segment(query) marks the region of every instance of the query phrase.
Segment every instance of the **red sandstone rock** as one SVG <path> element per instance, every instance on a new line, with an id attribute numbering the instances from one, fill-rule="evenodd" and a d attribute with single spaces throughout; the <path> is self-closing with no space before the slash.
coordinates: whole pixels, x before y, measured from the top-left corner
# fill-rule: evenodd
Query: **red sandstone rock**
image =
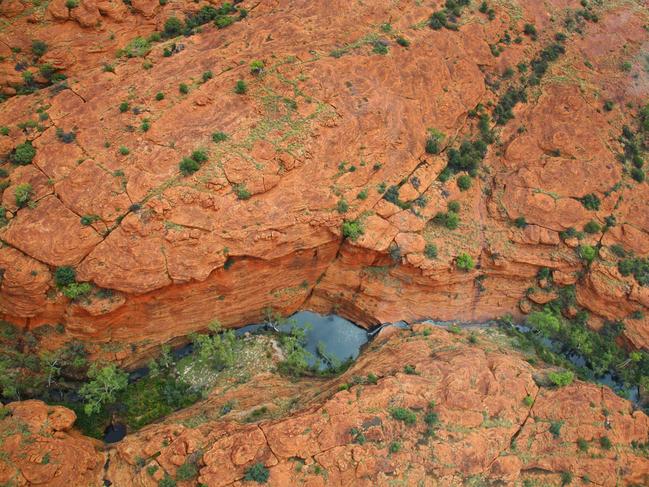
<path id="1" fill-rule="evenodd" d="M 4 437 L 0 447 L 4 460 L 0 464 L 0 482 L 19 485 L 45 485 L 49 487 L 64 487 L 72 485 L 98 485 L 102 480 L 104 454 L 98 451 L 98 442 L 81 436 L 70 430 L 77 417 L 73 412 L 60 406 L 49 406 L 40 401 L 11 402 L 6 407 L 11 413 L 0 421 L 0 431 Z"/>
<path id="2" fill-rule="evenodd" d="M 214 391 L 209 399 L 124 439 L 112 452 L 107 478 L 117 484 L 150 485 L 142 476 L 137 457 L 148 459 L 173 477 L 178 467 L 192 457 L 200 470 L 198 481 L 212 486 L 243 485 L 244 471 L 254 463 L 263 463 L 269 470 L 269 485 L 391 485 L 396 478 L 417 486 L 418 481 L 452 485 L 478 475 L 513 484 L 536 480 L 559 484 L 562 472 L 570 471 L 576 478 L 587 475 L 599 485 L 613 486 L 617 483 L 646 483 L 649 478 L 649 461 L 629 448 L 630 441 L 644 441 L 649 430 L 649 418 L 603 387 L 579 382 L 561 389 L 538 388 L 533 378 L 535 371 L 520 355 L 510 350 L 495 351 L 487 335 L 477 331 L 477 345 L 468 344 L 465 336 L 418 324 L 411 332 L 399 331 L 373 343 L 348 372 L 326 384 L 303 381 L 298 384 L 276 378 L 267 389 L 268 375 L 253 376 L 248 383 L 223 391 Z M 252 424 L 242 422 L 251 401 L 281 403 L 285 397 L 298 397 L 298 407 L 291 414 Z M 220 403 L 236 398 L 236 409 L 221 420 L 207 420 Z M 390 415 L 394 407 L 403 407 L 416 414 L 416 424 L 408 426 Z M 339 385 L 371 374 L 378 376 L 378 383 L 357 384 L 339 392 Z M 439 421 L 432 424 L 434 435 L 426 437 L 424 415 L 434 410 Z M 593 455 L 578 452 L 577 438 L 586 440 Z M 551 422 L 562 422 L 559 438 L 547 431 Z M 608 451 L 599 447 L 599 438 L 607 436 L 615 447 Z M 174 423 L 191 421 L 205 417 L 198 426 L 187 428 Z M 401 372 L 406 363 L 416 370 L 414 375 Z M 400 451 L 390 452 L 388 447 L 398 441 Z M 523 398 L 530 396 L 534 405 L 525 405 Z M 364 441 L 353 440 L 360 431 Z M 605 427 L 605 410 L 610 420 Z"/>
<path id="3" fill-rule="evenodd" d="M 105 340 L 114 337 L 133 342 L 151 338 L 160 341 L 187 334 L 217 317 L 230 327 L 258 318 L 263 308 L 276 305 L 288 313 L 305 306 L 324 311 L 335 309 L 362 324 L 429 317 L 448 319 L 486 319 L 515 310 L 541 267 L 553 269 L 557 286 L 576 285 L 579 304 L 598 318 L 622 319 L 647 305 L 646 294 L 614 271 L 614 262 L 604 248 L 599 253 L 611 268 L 595 265 L 588 269 L 576 254 L 577 239 L 560 240 L 558 232 L 613 215 L 619 223 L 600 237 L 603 246 L 619 244 L 641 256 L 649 254 L 648 186 L 631 182 L 616 159 L 621 125 L 637 123 L 625 101 L 644 102 L 644 91 L 618 64 L 641 53 L 646 21 L 640 13 L 614 5 L 601 6 L 598 23 L 589 23 L 566 43 L 567 51 L 527 101 L 516 106 L 514 120 L 498 130 L 500 143 L 491 146 L 472 190 L 460 193 L 453 178 L 445 183 L 436 180 L 446 163 L 446 154 L 425 153 L 426 132 L 433 128 L 444 133 L 443 149 L 471 135 L 476 122 L 466 115 L 479 104 L 498 101 L 485 82 L 529 58 L 555 34 L 547 10 L 562 11 L 573 3 L 554 0 L 544 7 L 532 1 L 519 2 L 515 24 L 536 23 L 541 39 L 510 44 L 498 58 L 489 52 L 514 14 L 498 5 L 493 23 L 471 9 L 457 31 L 411 28 L 431 16 L 431 5 L 398 6 L 382 1 L 360 6 L 339 0 L 316 4 L 289 0 L 246 6 L 250 16 L 223 30 L 206 24 L 202 33 L 175 40 L 184 49 L 164 58 L 162 43 L 154 43 L 146 58 L 116 58 L 114 53 L 135 39 L 161 30 L 166 18 L 195 12 L 207 3 L 166 4 L 142 0 L 128 8 L 121 2 L 84 0 L 73 10 L 60 0 L 50 2 L 44 15 L 19 16 L 23 4 L 3 2 L 2 13 L 9 23 L 0 34 L 0 90 L 11 95 L 0 113 L 0 125 L 10 127 L 10 136 L 0 136 L 0 150 L 7 155 L 20 143 L 30 139 L 38 152 L 30 167 L 8 167 L 10 183 L 1 198 L 11 217 L 0 238 L 30 262 L 27 269 L 75 265 L 79 279 L 123 293 L 112 303 L 47 303 L 44 279 L 36 284 L 19 271 L 0 288 L 3 318 L 32 327 L 51 322 L 65 323 L 68 336 Z M 35 72 L 39 63 L 48 63 L 68 76 L 68 89 L 42 89 L 30 95 L 14 96 L 23 74 L 14 68 L 19 61 Z M 199 147 L 209 150 L 209 161 L 193 176 L 181 177 L 177 163 Z M 452 200 L 461 202 L 459 229 L 450 232 L 430 220 Z M 12 190 L 25 180 L 35 188 L 37 207 L 16 210 Z M 426 205 L 404 209 L 382 198 L 381 186 L 399 186 L 398 197 L 408 203 L 423 196 Z M 365 229 L 358 241 L 339 244 L 342 220 L 359 220 Z M 476 257 L 480 267 L 475 275 L 457 272 L 452 262 L 461 251 Z M 639 347 L 648 342 L 645 321 L 627 323 L 627 341 Z M 372 32 L 389 42 L 389 55 L 377 55 L 358 39 Z M 375 27 L 386 21 L 412 42 L 407 50 Z M 48 120 L 38 120 L 41 128 L 17 127 L 47 105 Z M 31 49 L 32 39 L 46 39 L 48 51 L 35 63 Z M 601 201 L 600 211 L 587 210 L 578 199 L 593 192 Z M 252 76 L 247 66 L 255 58 L 267 63 L 264 76 Z M 397 267 L 387 254 L 393 243 L 402 248 L 402 259 Z M 426 242 L 437 245 L 439 257 L 430 260 L 421 253 Z M 57 139 L 57 128 L 77 134 L 72 144 Z M 245 95 L 234 94 L 233 85 L 244 78 L 250 87 Z M 600 111 L 601 99 L 616 99 L 615 112 Z M 217 130 L 229 134 L 228 141 L 215 145 L 210 138 Z M 81 216 L 100 216 L 91 226 L 80 225 Z M 519 230 L 510 220 L 523 216 L 529 225 Z M 235 193 L 245 186 L 252 198 L 239 200 Z M 187 96 L 177 92 L 180 82 L 191 87 Z M 139 130 L 144 118 L 151 119 L 148 132 Z M 121 114 L 119 104 L 127 99 L 131 109 Z M 214 77 L 203 84 L 201 75 L 210 69 Z M 347 212 L 336 211 L 341 199 L 349 205 Z M 344 47 L 341 58 L 327 55 Z M 600 235 L 580 242 L 598 243 Z"/>

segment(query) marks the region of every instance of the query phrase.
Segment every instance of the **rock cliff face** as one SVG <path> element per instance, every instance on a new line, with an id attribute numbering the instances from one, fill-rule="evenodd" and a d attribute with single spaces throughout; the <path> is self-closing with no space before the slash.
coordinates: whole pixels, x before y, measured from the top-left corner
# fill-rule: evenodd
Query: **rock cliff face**
<path id="1" fill-rule="evenodd" d="M 424 485 L 490 485 L 490 481 L 513 485 L 559 485 L 569 479 L 606 486 L 625 485 L 647 485 L 649 478 L 648 442 L 649 418 L 604 387 L 578 382 L 560 389 L 542 387 L 548 369 L 536 369 L 508 346 L 506 338 L 493 330 L 454 334 L 443 330 L 418 325 L 413 332 L 395 331 L 381 335 L 349 370 L 337 379 L 289 381 L 269 372 L 255 372 L 245 381 L 217 388 L 202 402 L 136 433 L 99 455 L 89 440 L 58 432 L 52 437 L 46 432 L 66 430 L 74 414 L 33 401 L 8 405 L 11 414 L 0 422 L 0 430 L 5 441 L 0 450 L 9 452 L 14 463 L 10 470 L 0 470 L 0 481 L 19 479 L 18 485 L 95 485 L 100 477 L 117 486 L 157 486 L 164 478 L 177 479 L 180 486 L 257 485 L 243 480 L 254 464 L 262 473 L 267 470 L 269 485 L 353 486 Z M 25 429 L 9 431 L 22 420 L 37 437 L 29 436 Z M 108 459 L 106 472 L 100 469 L 98 458 Z M 49 463 L 41 461 L 47 451 Z"/>
<path id="2" fill-rule="evenodd" d="M 648 254 L 647 184 L 635 181 L 620 161 L 622 125 L 637 128 L 649 85 L 645 58 L 649 17 L 643 1 L 593 2 L 584 10 L 577 0 L 487 2 L 490 12 L 474 5 L 461 9 L 456 28 L 430 29 L 426 20 L 443 6 L 413 2 L 279 1 L 236 4 L 248 14 L 228 17 L 238 21 L 217 28 L 210 23 L 188 37 L 144 39 L 163 30 L 169 17 L 189 18 L 207 4 L 191 2 L 71 2 L 56 0 L 37 7 L 17 0 L 2 3 L 0 85 L 8 99 L 2 104 L 0 150 L 9 162 L 26 141 L 36 150 L 29 165 L 4 164 L 1 265 L 0 310 L 5 319 L 29 329 L 62 322 L 67 337 L 129 343 L 133 352 L 204 327 L 213 318 L 233 327 L 258 319 L 266 306 L 288 313 L 301 307 L 338 312 L 363 324 L 424 317 L 477 320 L 523 310 L 551 299 L 534 291 L 538 269 L 551 268 L 554 286 L 576 286 L 574 303 L 594 313 L 590 325 L 598 327 L 603 319 L 627 319 L 625 334 L 631 347 L 647 347 L 649 290 L 617 270 L 616 244 L 639 258 Z M 457 177 L 443 178 L 449 152 L 480 131 L 475 107 L 491 112 L 531 69 L 558 32 L 566 33 L 563 52 L 526 92 L 526 102 L 514 103 L 513 118 L 493 127 L 495 136 L 468 191 L 459 191 Z M 74 267 L 77 281 L 91 283 L 92 290 L 71 301 L 54 282 L 53 271 L 62 266 Z M 433 218 L 453 200 L 460 203 L 458 228 L 450 230 Z M 198 171 L 183 176 L 178 163 L 199 149 L 208 155 Z M 341 222 L 357 222 L 364 234 L 354 240 L 342 236 Z M 445 134 L 437 151 L 425 151 L 429 128 Z M 467 273 L 456 267 L 459 254 L 468 254 L 478 264 Z M 17 203 L 16 189 L 30 183 L 31 201 Z M 572 236 L 592 220 L 605 230 Z M 589 244 L 598 254 L 590 265 L 581 252 Z M 67 81 L 50 85 L 53 73 L 67 75 Z M 31 44 L 34 39 L 47 41 L 44 54 Z M 234 93 L 237 80 L 247 83 L 246 93 Z M 249 68 L 252 60 L 263 61 L 261 73 Z"/>

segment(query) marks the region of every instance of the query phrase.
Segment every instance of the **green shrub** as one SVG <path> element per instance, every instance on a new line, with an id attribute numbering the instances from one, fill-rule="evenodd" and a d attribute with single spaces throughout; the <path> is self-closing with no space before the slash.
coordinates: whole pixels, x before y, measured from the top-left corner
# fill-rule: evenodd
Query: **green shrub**
<path id="1" fill-rule="evenodd" d="M 45 54 L 48 48 L 47 44 L 44 41 L 40 40 L 33 40 L 32 43 L 32 51 L 35 56 L 39 58 Z"/>
<path id="2" fill-rule="evenodd" d="M 573 477 L 572 473 L 568 471 L 565 471 L 561 473 L 561 485 L 564 486 L 569 485 L 573 482 Z"/>
<path id="3" fill-rule="evenodd" d="M 72 300 L 76 300 L 83 296 L 89 295 L 92 290 L 92 288 L 90 284 L 86 282 L 80 283 L 75 282 L 65 287 L 61 290 L 64 296 Z"/>
<path id="4" fill-rule="evenodd" d="M 449 212 L 452 212 L 458 214 L 460 211 L 461 207 L 459 202 L 457 201 L 452 201 L 448 202 L 447 207 L 447 208 Z"/>
<path id="5" fill-rule="evenodd" d="M 586 233 L 593 234 L 599 233 L 601 231 L 601 227 L 598 223 L 593 220 L 591 220 L 584 225 L 584 230 Z"/>
<path id="6" fill-rule="evenodd" d="M 467 272 L 473 269 L 475 265 L 473 258 L 469 255 L 465 253 L 460 253 L 456 258 L 456 266 L 463 271 Z"/>
<path id="7" fill-rule="evenodd" d="M 238 80 L 235 85 L 234 92 L 237 94 L 245 94 L 247 91 L 247 85 L 245 81 L 243 80 Z"/>
<path id="8" fill-rule="evenodd" d="M 390 443 L 389 448 L 389 452 L 393 454 L 398 453 L 401 449 L 402 446 L 400 442 L 396 441 L 394 441 Z"/>
<path id="9" fill-rule="evenodd" d="M 176 481 L 171 477 L 167 474 L 165 472 L 165 476 L 158 482 L 158 486 L 161 487 L 176 487 L 177 485 Z"/>
<path id="10" fill-rule="evenodd" d="M 165 96 L 163 92 L 158 92 L 155 97 L 156 100 L 159 101 L 163 100 Z"/>
<path id="11" fill-rule="evenodd" d="M 610 100 L 606 100 L 603 105 L 603 107 L 604 111 L 609 112 L 613 110 L 614 106 L 614 102 Z"/>
<path id="12" fill-rule="evenodd" d="M 589 447 L 588 442 L 583 438 L 578 438 L 577 441 L 577 445 L 579 450 L 583 452 L 587 452 Z"/>
<path id="13" fill-rule="evenodd" d="M 125 56 L 129 58 L 140 57 L 144 57 L 149 53 L 151 49 L 151 45 L 150 41 L 141 37 L 136 37 L 129 42 L 125 47 L 117 52 L 117 56 L 121 57 Z"/>
<path id="14" fill-rule="evenodd" d="M 368 196 L 368 190 L 366 189 L 362 189 L 357 195 L 357 199 L 362 200 L 366 200 Z"/>
<path id="15" fill-rule="evenodd" d="M 568 385 L 572 383 L 574 379 L 574 373 L 571 371 L 564 371 L 562 372 L 550 372 L 548 375 L 549 380 L 557 387 L 563 387 Z"/>
<path id="16" fill-rule="evenodd" d="M 351 221 L 344 221 L 342 224 L 342 233 L 344 237 L 354 241 L 364 234 L 364 229 L 362 223 L 356 219 Z"/>
<path id="17" fill-rule="evenodd" d="M 514 221 L 514 225 L 518 228 L 522 229 L 526 228 L 528 224 L 527 223 L 525 217 L 521 216 L 519 217 L 517 217 Z"/>
<path id="18" fill-rule="evenodd" d="M 470 188 L 472 184 L 471 177 L 467 175 L 462 175 L 458 177 L 457 181 L 457 185 L 461 191 L 465 191 L 469 189 Z"/>
<path id="19" fill-rule="evenodd" d="M 122 113 L 124 113 L 128 111 L 129 109 L 129 103 L 125 101 L 123 102 L 121 102 L 119 106 L 119 111 Z"/>
<path id="20" fill-rule="evenodd" d="M 589 263 L 593 261 L 597 255 L 597 250 L 595 247 L 588 245 L 580 245 L 578 248 L 578 253 L 581 259 Z"/>
<path id="21" fill-rule="evenodd" d="M 606 450 L 610 450 L 612 447 L 612 443 L 610 439 L 608 437 L 604 436 L 599 439 L 600 446 L 604 449 Z"/>
<path id="22" fill-rule="evenodd" d="M 249 481 L 253 481 L 259 483 L 267 483 L 269 479 L 270 474 L 269 469 L 264 466 L 263 463 L 258 462 L 248 467 L 245 471 L 244 480 Z"/>
<path id="23" fill-rule="evenodd" d="M 450 211 L 446 213 L 438 212 L 433 218 L 433 222 L 440 225 L 444 226 L 450 230 L 456 230 L 459 224 L 459 215 L 454 212 Z"/>
<path id="24" fill-rule="evenodd" d="M 499 100 L 493 112 L 493 116 L 497 125 L 504 125 L 510 120 L 514 118 L 513 109 L 518 103 L 527 101 L 527 96 L 524 88 L 516 88 L 510 87 Z"/>
<path id="25" fill-rule="evenodd" d="M 264 65 L 263 61 L 259 60 L 252 60 L 250 64 L 250 70 L 251 74 L 256 75 L 258 75 L 262 73 L 264 69 Z"/>
<path id="26" fill-rule="evenodd" d="M 349 205 L 344 199 L 340 199 L 337 203 L 337 207 L 336 208 L 339 213 L 346 213 L 349 209 Z"/>
<path id="27" fill-rule="evenodd" d="M 57 128 L 55 133 L 58 140 L 64 143 L 72 143 L 76 138 L 76 134 L 74 131 L 66 132 L 61 128 Z"/>
<path id="28" fill-rule="evenodd" d="M 441 149 L 440 145 L 444 138 L 444 134 L 434 129 L 429 129 L 429 133 L 426 140 L 425 149 L 426 153 L 431 154 L 439 154 Z"/>
<path id="29" fill-rule="evenodd" d="M 14 152 L 11 157 L 12 162 L 19 165 L 27 165 L 31 163 L 36 154 L 36 150 L 32 145 L 30 141 L 28 141 L 17 146 Z"/>
<path id="30" fill-rule="evenodd" d="M 563 421 L 551 421 L 549 430 L 556 439 L 560 436 L 562 425 L 563 427 Z"/>
<path id="31" fill-rule="evenodd" d="M 644 182 L 646 176 L 643 170 L 637 167 L 633 167 L 631 170 L 631 177 L 636 181 L 640 183 Z"/>
<path id="32" fill-rule="evenodd" d="M 31 200 L 33 196 L 33 189 L 30 183 L 22 183 L 17 185 L 14 191 L 15 200 L 17 207 L 21 208 L 27 205 Z"/>
<path id="33" fill-rule="evenodd" d="M 10 131 L 9 127 L 5 126 L 1 126 L 0 129 L 0 135 L 4 136 L 8 136 L 10 132 Z"/>
<path id="34" fill-rule="evenodd" d="M 230 16 L 225 15 L 218 17 L 215 21 L 215 25 L 218 29 L 222 29 L 227 27 L 233 24 L 235 20 L 234 18 Z"/>
<path id="35" fill-rule="evenodd" d="M 202 82 L 204 83 L 213 78 L 213 74 L 212 71 L 208 70 L 208 71 L 203 72 L 202 77 Z"/>
<path id="36" fill-rule="evenodd" d="M 649 259 L 635 258 L 628 258 L 618 262 L 618 271 L 624 276 L 628 276 L 632 274 L 638 283 L 643 286 L 649 286 Z"/>
<path id="37" fill-rule="evenodd" d="M 219 143 L 224 141 L 228 139 L 228 135 L 226 133 L 218 131 L 219 132 L 214 132 L 212 135 L 212 141 L 216 143 Z"/>
<path id="38" fill-rule="evenodd" d="M 415 366 L 409 364 L 404 366 L 404 373 L 408 374 L 409 375 L 416 375 L 416 370 Z"/>
<path id="39" fill-rule="evenodd" d="M 69 10 L 76 8 L 79 6 L 79 1 L 77 0 L 66 0 L 65 5 Z"/>
<path id="40" fill-rule="evenodd" d="M 390 413 L 393 419 L 401 421 L 405 423 L 406 425 L 411 426 L 415 424 L 417 419 L 416 414 L 411 410 L 406 408 L 400 407 L 397 407 L 390 409 Z"/>
<path id="41" fill-rule="evenodd" d="M 424 422 L 430 427 L 432 427 L 439 424 L 439 418 L 438 414 L 434 411 L 428 411 L 424 416 Z"/>
<path id="42" fill-rule="evenodd" d="M 190 480 L 198 475 L 198 469 L 194 463 L 186 462 L 177 469 L 176 476 L 177 480 L 182 481 L 186 481 Z"/>
<path id="43" fill-rule="evenodd" d="M 144 118 L 142 122 L 140 128 L 143 132 L 147 132 L 150 128 L 150 121 L 148 118 Z"/>
<path id="44" fill-rule="evenodd" d="M 244 183 L 240 183 L 242 184 L 238 184 L 234 185 L 233 189 L 238 199 L 243 200 L 251 199 L 249 198 L 252 196 L 250 192 L 247 188 Z"/>
<path id="45" fill-rule="evenodd" d="M 76 282 L 76 273 L 74 269 L 70 266 L 63 266 L 57 268 L 54 274 L 55 284 L 56 282 L 57 287 L 62 288 L 67 286 Z"/>
<path id="46" fill-rule="evenodd" d="M 373 47 L 372 52 L 376 54 L 384 55 L 388 54 L 389 50 L 387 45 L 385 41 L 379 40 L 377 40 L 372 43 Z"/>
<path id="47" fill-rule="evenodd" d="M 528 35 L 529 36 L 533 39 L 535 39 L 537 35 L 537 31 L 536 27 L 532 24 L 528 23 L 526 23 L 523 30 L 524 34 Z"/>
<path id="48" fill-rule="evenodd" d="M 193 159 L 189 157 L 184 157 L 179 164 L 180 171 L 183 175 L 187 176 L 192 174 L 200 169 L 200 164 Z"/>
<path id="49" fill-rule="evenodd" d="M 398 44 L 403 47 L 409 47 L 410 45 L 410 41 L 406 38 L 400 35 L 396 38 L 397 45 Z"/>
<path id="50" fill-rule="evenodd" d="M 523 404 L 528 407 L 530 407 L 533 405 L 534 401 L 534 399 L 528 393 L 523 400 Z"/>
<path id="51" fill-rule="evenodd" d="M 435 244 L 428 243 L 427 245 L 426 243 L 424 250 L 424 254 L 427 258 L 431 259 L 435 259 L 437 257 L 438 253 L 438 252 L 437 248 Z"/>
<path id="52" fill-rule="evenodd" d="M 197 149 L 192 152 L 191 157 L 192 159 L 201 164 L 207 161 L 208 159 L 208 155 L 206 151 L 202 149 Z"/>
<path id="53" fill-rule="evenodd" d="M 89 226 L 93 223 L 101 219 L 98 215 L 93 214 L 91 215 L 83 215 L 80 220 L 81 224 L 85 226 Z"/>
<path id="54" fill-rule="evenodd" d="M 181 34 L 183 30 L 183 23 L 178 18 L 174 17 L 169 17 L 171 18 L 167 19 L 164 25 L 164 36 L 168 38 L 175 37 Z"/>
<path id="55" fill-rule="evenodd" d="M 599 198 L 595 194 L 591 193 L 579 199 L 584 207 L 589 210 L 595 211 L 600 209 L 601 202 Z"/>
<path id="56" fill-rule="evenodd" d="M 119 151 L 120 154 L 125 156 L 126 154 L 127 156 L 130 152 L 130 151 L 127 147 L 123 146 L 120 146 Z"/>
<path id="57" fill-rule="evenodd" d="M 428 21 L 428 26 L 434 30 L 439 30 L 447 26 L 447 18 L 446 14 L 442 9 L 432 14 Z"/>
<path id="58" fill-rule="evenodd" d="M 183 83 L 180 83 L 179 86 L 179 92 L 182 94 L 187 94 L 189 93 L 189 89 L 187 84 Z"/>

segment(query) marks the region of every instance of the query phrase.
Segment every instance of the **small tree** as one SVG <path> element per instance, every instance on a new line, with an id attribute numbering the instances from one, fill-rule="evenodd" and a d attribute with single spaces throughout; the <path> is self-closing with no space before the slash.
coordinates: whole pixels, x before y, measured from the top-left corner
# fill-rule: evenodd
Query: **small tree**
<path id="1" fill-rule="evenodd" d="M 192 174 L 200 169 L 200 164 L 192 158 L 186 157 L 182 159 L 179 165 L 180 170 L 183 174 L 183 175 L 187 176 Z"/>
<path id="2" fill-rule="evenodd" d="M 582 259 L 588 263 L 590 263 L 594 260 L 597 255 L 597 250 L 595 247 L 588 245 L 582 245 L 578 247 L 578 251 L 579 255 Z"/>
<path id="3" fill-rule="evenodd" d="M 252 60 L 250 64 L 250 72 L 254 75 L 258 75 L 262 74 L 264 69 L 264 65 L 263 61 L 259 60 Z"/>
<path id="4" fill-rule="evenodd" d="M 40 40 L 33 40 L 32 43 L 32 51 L 35 56 L 39 58 L 45 54 L 48 48 L 47 44 L 44 41 Z"/>
<path id="5" fill-rule="evenodd" d="M 235 86 L 234 90 L 236 94 L 245 94 L 247 91 L 247 85 L 245 81 L 243 80 L 238 80 L 235 85 Z"/>
<path id="6" fill-rule="evenodd" d="M 342 233 L 344 237 L 349 239 L 353 241 L 357 240 L 362 234 L 363 236 L 364 230 L 362 224 L 356 220 L 351 221 L 344 221 L 342 225 Z"/>
<path id="7" fill-rule="evenodd" d="M 169 17 L 171 18 L 167 19 L 164 25 L 164 33 L 165 37 L 170 38 L 175 37 L 181 34 L 183 29 L 183 23 L 178 18 L 174 17 Z"/>
<path id="8" fill-rule="evenodd" d="M 228 135 L 224 132 L 218 131 L 219 132 L 215 132 L 212 134 L 212 138 L 213 142 L 218 143 L 222 142 L 228 139 Z"/>
<path id="9" fill-rule="evenodd" d="M 24 143 L 17 146 L 11 158 L 12 162 L 19 165 L 26 165 L 31 163 L 36 154 L 36 151 L 32 145 L 30 141 Z"/>
<path id="10" fill-rule="evenodd" d="M 90 381 L 82 386 L 79 391 L 85 402 L 84 407 L 84 412 L 89 415 L 99 413 L 104 405 L 115 401 L 117 393 L 125 389 L 128 384 L 128 374 L 118 368 L 115 364 L 111 364 L 101 367 L 97 364 L 93 363 L 88 372 L 88 377 Z"/>
<path id="11" fill-rule="evenodd" d="M 462 253 L 457 256 L 456 260 L 456 264 L 458 268 L 466 272 L 472 270 L 475 266 L 473 258 L 469 255 L 465 253 Z"/>
<path id="12" fill-rule="evenodd" d="M 198 351 L 198 355 L 199 359 L 209 364 L 215 369 L 220 370 L 231 366 L 235 364 L 237 351 L 236 336 L 232 330 L 222 331 L 221 325 L 216 321 L 207 326 L 214 335 L 198 334 L 193 336 L 193 341 Z"/>
<path id="13" fill-rule="evenodd" d="M 30 201 L 33 196 L 33 189 L 30 183 L 22 183 L 17 185 L 14 191 L 15 200 L 17 207 L 21 208 L 27 205 Z"/>
<path id="14" fill-rule="evenodd" d="M 253 481 L 259 483 L 267 483 L 269 479 L 270 474 L 269 469 L 265 467 L 262 463 L 258 462 L 245 469 L 245 473 L 244 480 L 249 481 Z"/>
<path id="15" fill-rule="evenodd" d="M 435 244 L 429 243 L 425 245 L 424 254 L 427 258 L 431 259 L 435 259 L 437 257 L 438 253 L 437 247 Z"/>
<path id="16" fill-rule="evenodd" d="M 463 191 L 469 190 L 472 184 L 471 177 L 465 174 L 458 177 L 457 182 L 457 184 L 460 190 Z"/>
<path id="17" fill-rule="evenodd" d="M 574 373 L 570 371 L 564 371 L 562 372 L 550 372 L 548 375 L 549 380 L 557 387 L 563 387 L 568 385 L 572 383 L 574 379 Z"/>
<path id="18" fill-rule="evenodd" d="M 431 154 L 439 154 L 440 150 L 441 150 L 440 145 L 444 138 L 444 134 L 436 129 L 429 129 L 429 133 L 426 142 L 425 149 L 426 153 Z"/>
<path id="19" fill-rule="evenodd" d="M 74 269 L 70 266 L 63 266 L 57 268 L 54 275 L 55 282 L 58 288 L 62 288 L 67 286 L 76 282 L 76 274 Z"/>

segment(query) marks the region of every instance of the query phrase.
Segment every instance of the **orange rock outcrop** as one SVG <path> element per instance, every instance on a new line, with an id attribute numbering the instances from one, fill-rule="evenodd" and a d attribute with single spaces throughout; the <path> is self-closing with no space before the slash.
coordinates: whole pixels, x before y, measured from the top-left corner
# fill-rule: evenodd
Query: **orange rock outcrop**
<path id="1" fill-rule="evenodd" d="M 8 223 L 0 232 L 0 259 L 5 270 L 0 288 L 0 312 L 5 319 L 30 329 L 46 324 L 63 323 L 68 338 L 128 342 L 137 351 L 199 329 L 215 318 L 230 327 L 257 320 L 266 306 L 288 313 L 303 307 L 338 312 L 363 324 L 421 318 L 480 320 L 528 308 L 520 303 L 541 267 L 551 268 L 562 285 L 576 284 L 577 303 L 599 319 L 625 319 L 648 306 L 646 292 L 630 277 L 620 276 L 608 247 L 617 243 L 641 256 L 649 254 L 646 183 L 638 184 L 625 174 L 616 158 L 622 125 L 636 123 L 634 107 L 647 101 L 647 86 L 640 58 L 646 39 L 647 10 L 640 1 L 596 7 L 599 17 L 566 40 L 566 52 L 501 129 L 470 191 L 460 192 L 454 179 L 438 181 L 447 156 L 426 154 L 424 147 L 428 128 L 445 133 L 444 150 L 468 136 L 473 127 L 469 111 L 498 101 L 501 73 L 531 59 L 562 28 L 559 21 L 579 6 L 579 1 L 519 2 L 512 9 L 496 5 L 492 22 L 473 5 L 463 13 L 458 31 L 429 29 L 423 25 L 434 9 L 423 4 L 288 1 L 237 4 L 248 9 L 247 17 L 222 30 L 208 24 L 192 36 L 152 43 L 143 57 L 114 57 L 136 37 L 146 38 L 172 16 L 184 18 L 208 3 L 134 1 L 129 8 L 118 2 L 83 0 L 72 10 L 59 0 L 38 8 L 19 1 L 2 3 L 7 25 L 0 34 L 0 84 L 9 97 L 0 108 L 0 126 L 8 126 L 9 136 L 0 136 L 0 149 L 8 158 L 18 144 L 31 140 L 37 152 L 30 166 L 1 165 L 10 173 L 2 198 Z M 587 237 L 584 243 L 603 244 L 598 262 L 587 268 L 574 248 L 577 241 L 559 238 L 559 232 L 613 215 L 617 224 L 602 236 Z M 21 78 L 15 63 L 32 70 L 47 62 L 69 77 L 65 85 L 12 97 Z M 51 276 L 57 266 L 74 265 L 78 280 L 92 283 L 95 289 L 89 299 L 72 302 L 58 291 Z M 625 333 L 630 345 L 639 348 L 649 345 L 648 318 L 627 320 Z M 448 231 L 431 220 L 453 200 L 461 202 L 459 229 Z M 202 147 L 210 158 L 196 174 L 183 177 L 178 168 L 179 161 Z M 415 212 L 385 200 L 378 189 L 398 184 L 400 200 L 426 202 Z M 365 233 L 356 241 L 341 238 L 342 221 L 361 219 Z M 32 204 L 18 209 L 14 196 L 16 185 L 29 182 L 33 189 Z M 454 260 L 463 251 L 479 264 L 471 273 L 459 272 Z M 490 50 L 507 30 L 515 38 L 497 58 Z M 46 39 L 49 48 L 39 61 L 31 53 L 32 39 Z M 588 210 L 579 200 L 590 193 L 602 200 L 599 211 Z M 539 40 L 521 34 L 525 22 L 537 25 Z M 252 59 L 265 62 L 261 76 L 249 72 Z M 234 85 L 241 78 L 249 84 L 247 94 L 235 94 Z M 435 260 L 424 255 L 426 243 L 438 246 Z M 70 144 L 60 140 L 57 130 L 76 134 Z M 523 216 L 529 226 L 519 230 L 512 221 Z M 225 132 L 229 139 L 214 144 L 214 132 Z M 602 110 L 603 99 L 615 101 L 613 111 Z M 375 54 L 376 43 L 389 46 L 387 54 Z M 396 43 L 398 34 L 408 39 L 409 48 Z M 181 82 L 189 86 L 187 95 L 179 92 Z"/>
<path id="2" fill-rule="evenodd" d="M 358 486 L 419 485 L 460 485 L 495 482 L 518 486 L 525 481 L 558 485 L 568 477 L 576 483 L 589 481 L 596 485 L 646 485 L 649 480 L 649 460 L 646 455 L 649 418 L 605 387 L 578 381 L 561 389 L 543 387 L 548 370 L 535 368 L 509 346 L 507 338 L 495 331 L 478 330 L 457 334 L 419 324 L 413 332 L 391 330 L 377 338 L 346 373 L 334 379 L 292 381 L 267 372 L 254 372 L 247 380 L 213 390 L 204 401 L 126 437 L 121 443 L 107 448 L 108 467 L 102 478 L 120 486 L 156 486 L 164 477 L 177 478 L 181 465 L 190 465 L 190 477 L 177 485 L 198 486 L 253 485 L 243 481 L 247 469 L 259 462 L 269 470 L 268 485 Z M 8 450 L 16 461 L 13 475 L 26 477 L 36 470 L 50 473 L 58 469 L 56 481 L 80 486 L 95 473 L 96 457 L 90 441 L 56 432 L 53 439 L 41 431 L 36 444 L 19 440 L 23 431 L 9 437 L 16 450 Z M 48 428 L 58 431 L 61 416 L 67 428 L 75 416 L 61 408 L 52 408 L 33 402 L 9 404 L 12 415 L 0 421 L 0 432 L 23 420 L 33 432 L 49 417 Z M 72 447 L 78 462 L 57 464 L 57 455 Z M 39 462 L 46 450 L 52 452 L 49 467 Z M 406 422 L 398 418 L 399 407 L 412 417 Z M 64 485 L 46 479 L 44 485 Z M 23 455 L 35 447 L 39 453 Z"/>

